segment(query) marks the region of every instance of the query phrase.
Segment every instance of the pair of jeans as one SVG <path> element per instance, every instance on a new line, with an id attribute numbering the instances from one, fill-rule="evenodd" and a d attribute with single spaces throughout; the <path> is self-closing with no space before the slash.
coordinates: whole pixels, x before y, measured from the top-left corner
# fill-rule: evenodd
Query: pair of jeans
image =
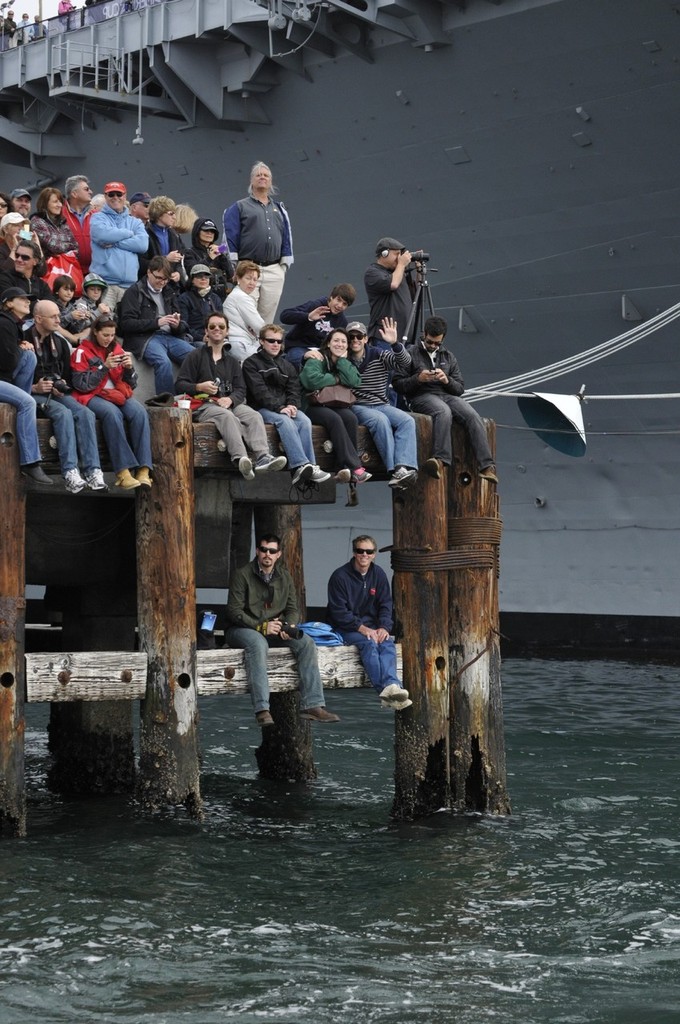
<path id="1" fill-rule="evenodd" d="M 152 467 L 149 419 L 145 407 L 131 397 L 120 407 L 98 396 L 94 396 L 87 405 L 102 424 L 102 430 L 115 473 L 125 469 L 134 469 L 140 466 Z M 129 442 L 126 432 L 126 423 L 129 430 Z"/>
<path id="2" fill-rule="evenodd" d="M 156 394 L 167 393 L 174 394 L 174 377 L 171 363 L 181 364 L 188 353 L 193 352 L 193 347 L 189 342 L 164 332 L 155 332 L 147 341 L 143 354 L 143 361 L 151 365 L 154 371 Z"/>
<path id="3" fill-rule="evenodd" d="M 387 686 L 391 684 L 402 686 L 397 674 L 397 657 L 395 645 L 391 637 L 379 644 L 359 632 L 351 631 L 341 631 L 345 644 L 358 646 L 361 660 L 367 675 L 374 689 L 379 693 Z"/>
<path id="4" fill-rule="evenodd" d="M 486 468 L 494 463 L 483 420 L 471 405 L 463 398 L 445 394 L 420 394 L 410 398 L 410 403 L 412 411 L 429 415 L 432 419 L 433 434 L 432 447 L 432 455 L 450 466 L 452 462 L 452 441 L 451 430 L 453 421 L 463 425 L 469 437 L 472 448 L 480 469 Z"/>
<path id="5" fill-rule="evenodd" d="M 60 395 L 53 392 L 49 395 L 36 395 L 35 400 L 42 415 L 50 419 L 57 446 L 62 474 L 77 467 L 80 459 L 83 469 L 87 472 L 101 466 L 96 434 L 96 417 L 89 407 L 80 403 L 70 395 Z"/>
<path id="6" fill-rule="evenodd" d="M 294 418 L 281 413 L 274 412 L 266 409 L 260 409 L 259 413 L 265 423 L 273 424 L 276 428 L 291 469 L 295 469 L 309 463 L 315 466 L 316 460 L 313 447 L 311 422 L 306 414 L 299 409 Z"/>
<path id="7" fill-rule="evenodd" d="M 417 469 L 417 445 L 415 421 L 409 414 L 387 403 L 376 405 L 357 404 L 351 407 L 359 423 L 367 427 L 374 441 L 386 469 L 392 473 L 397 465 Z"/>
<path id="8" fill-rule="evenodd" d="M 310 404 L 307 410 L 307 415 L 312 423 L 325 428 L 333 446 L 335 465 L 337 469 L 346 468 L 353 470 L 361 467 L 361 461 L 357 449 L 357 435 L 358 421 L 352 410 L 348 408 L 337 409 Z"/>
<path id="9" fill-rule="evenodd" d="M 267 639 L 255 629 L 244 627 L 229 627 L 224 634 L 229 647 L 243 649 L 247 676 L 250 687 L 252 704 L 255 712 L 269 709 L 269 688 L 267 672 L 267 656 L 270 646 Z M 301 639 L 281 640 L 276 639 L 272 646 L 289 648 L 293 652 L 298 668 L 301 710 L 325 706 L 322 683 L 319 671 L 316 646 L 309 636 L 305 635 Z"/>
<path id="10" fill-rule="evenodd" d="M 33 464 L 41 460 L 36 423 L 36 403 L 32 396 L 22 389 L 11 383 L 0 381 L 0 402 L 10 404 L 17 410 L 16 425 L 16 436 L 19 455 L 19 461 L 21 465 Z"/>

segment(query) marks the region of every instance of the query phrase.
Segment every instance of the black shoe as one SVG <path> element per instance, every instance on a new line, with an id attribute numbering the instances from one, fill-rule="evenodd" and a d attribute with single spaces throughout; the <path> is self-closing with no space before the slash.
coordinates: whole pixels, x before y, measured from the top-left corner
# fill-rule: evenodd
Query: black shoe
<path id="1" fill-rule="evenodd" d="M 34 463 L 21 466 L 20 472 L 24 476 L 33 484 L 37 486 L 53 486 L 53 481 L 44 471 L 39 463 Z"/>

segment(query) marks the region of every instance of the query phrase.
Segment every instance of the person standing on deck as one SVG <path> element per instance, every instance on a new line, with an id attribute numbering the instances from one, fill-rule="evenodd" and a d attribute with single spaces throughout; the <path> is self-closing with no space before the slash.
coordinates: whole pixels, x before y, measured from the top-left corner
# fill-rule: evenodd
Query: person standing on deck
<path id="1" fill-rule="evenodd" d="M 270 168 L 262 162 L 258 162 L 251 169 L 249 195 L 228 207 L 223 214 L 224 236 L 230 258 L 235 267 L 238 261 L 247 260 L 255 262 L 260 268 L 259 284 L 254 296 L 263 323 L 274 322 L 284 285 L 287 268 L 294 263 L 290 220 L 283 203 L 274 199 L 277 191 L 274 185 Z"/>

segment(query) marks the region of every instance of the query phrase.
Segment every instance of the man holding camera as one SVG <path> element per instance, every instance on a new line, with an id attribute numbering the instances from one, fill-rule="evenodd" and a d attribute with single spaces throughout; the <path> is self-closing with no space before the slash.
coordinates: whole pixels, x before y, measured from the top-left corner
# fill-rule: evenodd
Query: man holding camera
<path id="1" fill-rule="evenodd" d="M 56 440 L 61 470 L 67 492 L 78 493 L 86 487 L 95 491 L 104 491 L 108 489 L 102 474 L 96 434 L 96 419 L 92 411 L 72 397 L 70 358 L 70 347 L 59 331 L 60 312 L 56 302 L 41 300 L 34 305 L 34 324 L 24 331 L 24 339 L 31 343 L 37 359 L 31 392 L 36 402 L 38 414 L 50 419 Z M 82 477 L 78 466 L 78 455 L 84 468 Z"/>
<path id="2" fill-rule="evenodd" d="M 257 539 L 255 559 L 233 572 L 229 587 L 226 640 L 230 647 L 244 649 L 246 670 L 257 724 L 262 728 L 275 725 L 269 709 L 269 687 L 267 671 L 267 654 L 270 647 L 286 647 L 292 650 L 298 667 L 300 696 L 300 718 L 314 722 L 329 723 L 340 721 L 339 717 L 326 710 L 315 643 L 294 625 L 299 617 L 295 588 L 291 574 L 279 562 L 282 553 L 280 538 L 274 534 L 264 534 Z"/>
<path id="3" fill-rule="evenodd" d="M 384 318 L 395 319 L 397 326 L 397 335 L 400 341 L 405 333 L 412 307 L 412 296 L 408 281 L 407 269 L 412 261 L 412 254 L 402 243 L 391 237 L 382 237 L 376 244 L 376 260 L 367 269 L 364 276 L 364 283 L 370 310 L 368 337 L 370 342 L 384 348 L 379 331 Z"/>

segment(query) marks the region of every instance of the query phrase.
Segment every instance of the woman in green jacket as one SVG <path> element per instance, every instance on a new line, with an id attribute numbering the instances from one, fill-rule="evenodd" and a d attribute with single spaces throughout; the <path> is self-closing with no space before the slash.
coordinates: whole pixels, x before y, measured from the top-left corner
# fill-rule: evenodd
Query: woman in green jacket
<path id="1" fill-rule="evenodd" d="M 331 408 L 310 402 L 310 396 L 322 388 L 339 384 L 352 388 L 361 387 L 361 378 L 356 368 L 348 359 L 348 337 L 345 330 L 335 328 L 321 345 L 319 358 L 311 357 L 305 360 L 300 376 L 304 408 L 312 423 L 324 427 L 332 443 L 336 464 L 335 481 L 356 483 L 368 481 L 371 476 L 361 464 L 357 448 L 357 436 L 358 420 L 350 408 Z"/>

